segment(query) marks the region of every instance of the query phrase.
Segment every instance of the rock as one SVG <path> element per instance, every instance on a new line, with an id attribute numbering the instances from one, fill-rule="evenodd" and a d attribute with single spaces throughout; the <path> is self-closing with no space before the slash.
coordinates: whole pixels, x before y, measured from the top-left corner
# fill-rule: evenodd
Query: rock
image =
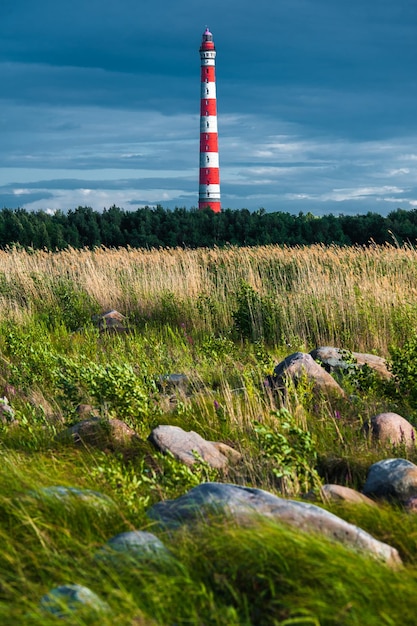
<path id="1" fill-rule="evenodd" d="M 122 421 L 118 419 L 106 419 L 98 417 L 91 417 L 61 431 L 57 436 L 57 440 L 64 441 L 71 441 L 77 445 L 85 445 L 95 447 L 103 450 L 108 449 L 114 450 L 128 447 L 140 441 L 139 437 L 135 431 Z"/>
<path id="2" fill-rule="evenodd" d="M 40 608 L 45 611 L 59 618 L 65 618 L 88 615 L 91 617 L 101 613 L 106 613 L 110 611 L 110 607 L 93 592 L 88 588 L 78 584 L 69 584 L 56 587 L 43 596 L 40 601 Z"/>
<path id="3" fill-rule="evenodd" d="M 226 469 L 229 463 L 229 458 L 224 454 L 211 442 L 207 441 L 197 433 L 193 431 L 188 432 L 176 426 L 164 425 L 160 425 L 153 430 L 147 439 L 163 452 L 169 452 L 176 458 L 180 460 L 187 465 L 191 466 L 201 458 L 212 467 L 218 469 Z"/>
<path id="4" fill-rule="evenodd" d="M 378 373 L 383 379 L 390 379 L 393 375 L 388 369 L 385 359 L 375 355 L 364 353 L 353 352 L 329 346 L 325 346 L 314 349 L 309 353 L 315 361 L 319 361 L 328 373 L 338 373 L 342 374 L 348 371 L 354 364 L 358 367 L 362 367 L 366 365 Z M 353 359 L 353 363 L 349 360 Z"/>
<path id="5" fill-rule="evenodd" d="M 323 346 L 313 350 L 309 353 L 314 360 L 320 363 L 323 368 L 329 373 L 342 372 L 348 369 L 351 364 L 346 360 L 347 351 L 328 346 Z"/>
<path id="6" fill-rule="evenodd" d="M 121 533 L 111 538 L 95 555 L 95 560 L 104 564 L 106 567 L 110 565 L 119 569 L 142 563 L 145 565 L 154 564 L 159 567 L 163 567 L 175 563 L 169 551 L 158 537 L 149 532 L 135 530 Z"/>
<path id="7" fill-rule="evenodd" d="M 45 487 L 30 491 L 28 495 L 40 500 L 49 501 L 54 501 L 59 500 L 65 503 L 77 502 L 81 501 L 100 509 L 116 508 L 115 503 L 106 495 L 96 491 L 88 489 L 82 489 L 74 487 L 69 487 L 58 485 Z"/>
<path id="8" fill-rule="evenodd" d="M 75 409 L 78 416 L 85 419 L 91 417 L 100 417 L 98 409 L 89 404 L 79 404 Z"/>
<path id="9" fill-rule="evenodd" d="M 159 390 L 165 393 L 171 392 L 179 390 L 182 391 L 186 391 L 189 384 L 189 379 L 185 374 L 179 373 L 175 373 L 167 375 L 161 375 L 157 380 L 157 385 Z"/>
<path id="10" fill-rule="evenodd" d="M 333 484 L 326 484 L 321 487 L 321 495 L 324 501 L 331 501 L 338 502 L 342 501 L 347 503 L 358 504 L 364 504 L 372 506 L 376 506 L 375 502 L 363 494 L 353 489 L 344 486 Z"/>
<path id="11" fill-rule="evenodd" d="M 380 498 L 397 500 L 404 503 L 411 497 L 417 496 L 417 466 L 407 460 L 399 458 L 392 458 L 383 460 L 373 464 L 369 469 L 366 482 L 363 489 L 364 495 Z"/>
<path id="12" fill-rule="evenodd" d="M 315 532 L 378 558 L 393 566 L 401 562 L 397 550 L 377 540 L 361 529 L 313 504 L 283 499 L 263 490 L 244 487 L 231 484 L 211 483 L 203 483 L 175 500 L 157 503 L 148 512 L 149 517 L 168 528 L 176 528 L 189 523 L 193 525 L 198 521 L 202 522 L 213 516 L 225 515 L 240 524 L 253 523 L 258 518 L 266 518 L 285 523 L 305 532 Z"/>
<path id="13" fill-rule="evenodd" d="M 403 444 L 409 449 L 414 448 L 416 444 L 416 435 L 414 427 L 408 421 L 398 414 L 391 412 L 384 412 L 372 417 L 369 424 L 364 427 L 365 432 L 370 430 L 375 438 L 381 442 L 396 445 Z"/>
<path id="14" fill-rule="evenodd" d="M 99 329 L 100 333 L 121 333 L 128 332 L 128 328 L 125 326 L 123 322 L 126 318 L 122 314 L 115 310 L 109 310 L 94 316 L 92 318 L 93 321 Z"/>
<path id="15" fill-rule="evenodd" d="M 9 424 L 16 423 L 15 412 L 9 404 L 7 396 L 0 398 L 0 423 L 5 425 Z"/>
<path id="16" fill-rule="evenodd" d="M 218 451 L 226 457 L 231 465 L 237 464 L 242 458 L 242 455 L 237 450 L 226 444 L 222 442 L 209 442 L 216 447 Z"/>
<path id="17" fill-rule="evenodd" d="M 417 513 L 417 496 L 412 496 L 406 501 L 404 505 L 408 512 L 413 513 Z"/>
<path id="18" fill-rule="evenodd" d="M 345 397 L 345 392 L 329 373 L 314 360 L 310 354 L 306 354 L 301 352 L 297 352 L 287 357 L 275 367 L 272 379 L 275 387 L 281 388 L 285 388 L 286 384 L 285 378 L 290 377 L 296 385 L 302 377 L 306 376 L 308 381 L 312 382 L 316 391 L 328 393 L 337 397 Z"/>
<path id="19" fill-rule="evenodd" d="M 391 379 L 393 376 L 392 372 L 389 371 L 385 360 L 381 357 L 372 354 L 352 352 L 353 355 L 356 359 L 359 366 L 367 365 L 370 368 L 375 371 L 383 378 L 387 380 Z"/>

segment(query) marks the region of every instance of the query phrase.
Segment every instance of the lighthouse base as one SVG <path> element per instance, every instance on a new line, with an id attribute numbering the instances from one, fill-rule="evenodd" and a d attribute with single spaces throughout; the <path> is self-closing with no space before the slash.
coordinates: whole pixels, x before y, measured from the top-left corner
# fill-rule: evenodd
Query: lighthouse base
<path id="1" fill-rule="evenodd" d="M 198 204 L 198 208 L 201 209 L 209 208 L 210 209 L 214 212 L 216 213 L 220 213 L 221 211 L 221 203 L 220 201 L 216 201 L 200 200 Z"/>

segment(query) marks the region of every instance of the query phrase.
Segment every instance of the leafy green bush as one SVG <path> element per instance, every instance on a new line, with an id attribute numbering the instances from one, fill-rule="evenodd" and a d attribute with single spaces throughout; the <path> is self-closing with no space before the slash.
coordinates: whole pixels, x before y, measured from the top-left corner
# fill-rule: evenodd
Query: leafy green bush
<path id="1" fill-rule="evenodd" d="M 150 398 L 150 394 L 143 381 L 135 372 L 131 364 L 123 363 L 98 364 L 81 358 L 77 360 L 61 356 L 57 360 L 57 366 L 55 372 L 58 387 L 63 391 L 66 397 L 72 398 L 74 402 L 80 402 L 84 399 L 96 401 L 108 414 L 114 414 L 121 419 L 132 418 L 134 425 L 139 425 L 141 419 L 148 413 Z"/>
<path id="2" fill-rule="evenodd" d="M 320 485 L 320 478 L 315 468 L 317 461 L 316 445 L 312 434 L 307 430 L 302 429 L 287 409 L 283 408 L 271 414 L 275 418 L 273 427 L 259 423 L 255 423 L 254 430 L 257 436 L 257 442 L 260 458 L 264 460 L 273 475 L 278 479 L 282 491 L 288 495 L 295 495 Z"/>
<path id="3" fill-rule="evenodd" d="M 396 393 L 409 400 L 413 407 L 417 407 L 417 333 L 413 333 L 409 338 L 401 347 L 391 347 L 391 357 L 389 363 L 390 368 L 394 376 L 394 384 L 391 389 Z"/>

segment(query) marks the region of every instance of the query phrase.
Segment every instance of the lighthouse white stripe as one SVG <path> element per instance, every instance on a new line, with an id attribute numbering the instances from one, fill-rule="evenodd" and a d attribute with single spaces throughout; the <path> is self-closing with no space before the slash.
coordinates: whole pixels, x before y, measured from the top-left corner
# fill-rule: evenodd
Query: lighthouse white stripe
<path id="1" fill-rule="evenodd" d="M 219 154 L 216 152 L 205 152 L 207 153 L 202 152 L 201 154 L 200 152 L 200 168 L 218 168 L 219 166 Z"/>
<path id="2" fill-rule="evenodd" d="M 202 116 L 200 119 L 200 132 L 203 133 L 217 133 L 217 116 Z"/>
<path id="3" fill-rule="evenodd" d="M 215 99 L 216 97 L 216 83 L 214 82 L 202 82 L 201 85 L 201 99 Z"/>
<path id="4" fill-rule="evenodd" d="M 213 51 L 200 51 L 200 55 L 202 64 L 206 65 L 206 64 L 210 65 L 214 65 L 215 61 L 214 60 L 216 55 L 216 51 L 212 50 Z"/>
<path id="5" fill-rule="evenodd" d="M 206 185 L 199 185 L 199 194 L 200 198 L 208 198 L 215 199 L 215 197 L 220 197 L 220 185 L 218 184 L 210 184 Z"/>

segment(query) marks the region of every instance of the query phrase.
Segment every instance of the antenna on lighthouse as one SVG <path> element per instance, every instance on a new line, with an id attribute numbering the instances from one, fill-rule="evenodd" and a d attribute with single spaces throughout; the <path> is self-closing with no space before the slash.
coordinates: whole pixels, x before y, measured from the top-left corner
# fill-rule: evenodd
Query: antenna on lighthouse
<path id="1" fill-rule="evenodd" d="M 216 213 L 221 211 L 218 140 L 215 71 L 215 61 L 216 53 L 212 34 L 207 26 L 203 34 L 200 48 L 201 70 L 200 128 L 200 159 L 199 182 L 199 209 L 210 208 Z"/>

